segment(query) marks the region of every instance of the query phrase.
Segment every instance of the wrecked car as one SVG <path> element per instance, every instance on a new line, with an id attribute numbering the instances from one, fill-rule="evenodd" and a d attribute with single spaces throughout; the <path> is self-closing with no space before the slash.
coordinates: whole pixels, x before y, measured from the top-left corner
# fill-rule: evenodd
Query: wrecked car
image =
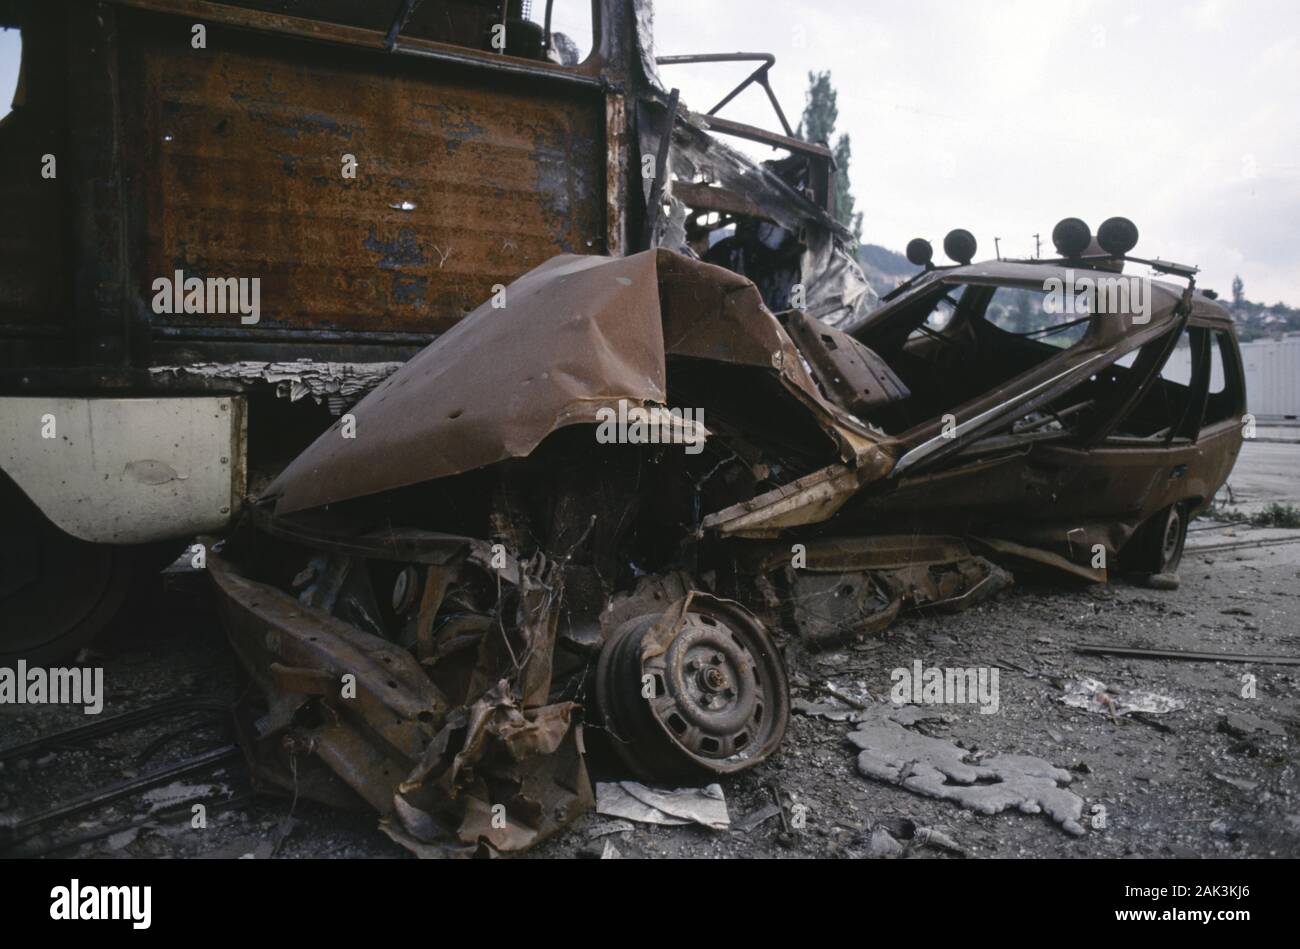
<path id="1" fill-rule="evenodd" d="M 644 781 L 694 782 L 754 766 L 779 747 L 790 709 L 780 646 L 791 639 L 815 648 L 881 630 L 906 609 L 961 610 L 1002 590 L 1023 570 L 1098 582 L 1120 570 L 1158 574 L 1176 569 L 1188 520 L 1214 497 L 1241 447 L 1242 373 L 1231 321 L 1221 306 L 1194 288 L 1193 268 L 1129 257 L 1137 229 L 1114 218 L 1094 238 L 1081 221 L 1058 226 L 1060 259 L 972 263 L 974 239 L 958 231 L 946 241 L 956 266 L 935 267 L 921 241 L 910 250 L 924 270 L 849 332 L 792 309 L 774 313 L 746 276 L 663 248 L 620 257 L 560 255 L 505 287 L 505 307 L 486 302 L 377 387 L 287 466 L 252 507 L 211 568 L 233 645 L 262 690 L 241 713 L 256 769 L 266 781 L 327 800 L 362 799 L 381 813 L 386 833 L 419 853 L 509 852 L 533 844 L 591 805 L 587 746 Z M 1185 287 L 1144 277 L 1127 293 L 1097 293 L 1131 261 L 1187 281 Z M 1182 381 L 1164 372 L 1177 346 L 1190 346 L 1190 377 Z"/>
<path id="2" fill-rule="evenodd" d="M 54 659 L 85 645 L 124 602 L 143 547 L 201 538 L 230 641 L 253 684 L 237 710 L 242 743 L 262 786 L 380 813 L 385 832 L 424 856 L 520 852 L 591 807 L 590 766 L 657 783 L 700 782 L 753 767 L 780 747 L 790 711 L 782 651 L 794 642 L 814 649 L 883 629 L 906 609 L 963 609 L 1037 569 L 1098 581 L 1121 567 L 1155 574 L 1175 569 L 1187 521 L 1225 478 L 1240 443 L 1241 369 L 1227 313 L 1194 288 L 1152 281 L 1149 293 L 1079 315 L 1077 276 L 1114 275 L 1132 246 L 1066 229 L 1060 260 L 978 262 L 963 235 L 945 243 L 958 266 L 932 266 L 879 305 L 835 216 L 832 151 L 796 137 L 770 89 L 766 54 L 655 56 L 646 0 L 589 3 L 585 36 L 552 30 L 552 4 L 462 0 L 346 5 L 306 0 L 284 14 L 256 1 L 136 0 L 65 6 L 8 0 L 0 22 L 20 27 L 25 51 L 14 111 L 0 124 L 13 224 L 4 261 L 0 350 L 1 658 Z M 693 112 L 661 78 L 661 67 L 754 60 L 755 71 L 710 110 Z M 767 91 L 783 131 L 769 132 L 717 114 L 750 85 Z M 726 135 L 781 152 L 756 162 L 723 143 Z M 1180 345 L 1192 352 L 1186 380 L 1164 371 Z M 218 285 L 241 291 L 208 308 Z"/>

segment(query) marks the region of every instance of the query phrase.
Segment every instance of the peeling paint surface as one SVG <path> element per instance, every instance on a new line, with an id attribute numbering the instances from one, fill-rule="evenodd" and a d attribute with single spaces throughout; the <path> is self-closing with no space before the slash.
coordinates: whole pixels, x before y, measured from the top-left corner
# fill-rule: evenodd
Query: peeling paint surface
<path id="1" fill-rule="evenodd" d="M 154 377 L 193 378 L 228 381 L 241 384 L 261 382 L 276 384 L 278 396 L 294 401 L 310 396 L 318 404 L 332 396 L 350 399 L 364 395 L 403 365 L 399 362 L 363 363 L 323 362 L 302 359 L 277 362 L 243 361 L 231 363 L 210 362 L 153 367 L 149 370 Z"/>

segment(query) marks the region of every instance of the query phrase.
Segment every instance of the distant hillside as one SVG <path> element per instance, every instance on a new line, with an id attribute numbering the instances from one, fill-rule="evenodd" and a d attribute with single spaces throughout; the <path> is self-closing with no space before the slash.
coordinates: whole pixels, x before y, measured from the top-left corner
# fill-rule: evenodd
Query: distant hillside
<path id="1" fill-rule="evenodd" d="M 1223 301 L 1232 313 L 1240 340 L 1245 342 L 1257 339 L 1279 338 L 1286 334 L 1300 331 L 1300 309 L 1288 306 L 1280 302 L 1271 306 L 1242 299 L 1235 301 Z"/>
<path id="2" fill-rule="evenodd" d="M 919 271 L 919 268 L 909 263 L 904 255 L 878 245 L 864 243 L 858 246 L 858 260 L 868 280 L 876 291 L 882 297 L 899 284 Z"/>

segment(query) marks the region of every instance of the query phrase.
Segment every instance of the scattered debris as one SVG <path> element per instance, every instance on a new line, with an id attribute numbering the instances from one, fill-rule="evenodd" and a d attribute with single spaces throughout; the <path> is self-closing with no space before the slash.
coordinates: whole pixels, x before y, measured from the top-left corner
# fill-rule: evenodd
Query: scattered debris
<path id="1" fill-rule="evenodd" d="M 86 792 L 70 800 L 53 806 L 42 812 L 26 815 L 0 826 L 0 843 L 6 848 L 18 845 L 37 834 L 42 825 L 99 807 L 112 802 L 170 782 L 177 778 L 201 772 L 239 757 L 238 747 L 226 745 L 216 748 L 140 776 L 132 777 L 125 781 Z"/>
<path id="2" fill-rule="evenodd" d="M 929 846 L 948 851 L 963 857 L 969 856 L 968 851 L 944 832 L 934 827 L 920 826 L 907 817 L 890 820 L 878 821 L 873 829 L 882 829 L 898 840 L 906 842 L 906 854 Z"/>
<path id="3" fill-rule="evenodd" d="M 227 706 L 219 702 L 182 696 L 171 696 L 145 707 L 113 716 L 101 716 L 95 721 L 41 736 L 30 741 L 0 749 L 0 762 L 32 756 L 48 748 L 63 748 L 140 726 L 160 718 L 196 713 L 209 713 L 214 715 L 228 712 Z"/>
<path id="4" fill-rule="evenodd" d="M 782 830 L 777 837 L 778 843 L 787 848 L 793 846 L 794 838 L 792 825 L 786 813 L 781 790 L 776 784 L 769 784 L 768 789 L 777 808 Z"/>
<path id="5" fill-rule="evenodd" d="M 859 709 L 848 707 L 835 702 L 815 703 L 805 699 L 794 699 L 791 704 L 792 711 L 810 717 L 815 717 L 837 722 L 854 722 L 858 720 Z"/>
<path id="6" fill-rule="evenodd" d="M 1217 772 L 1211 771 L 1210 775 L 1217 780 L 1232 787 L 1245 792 L 1253 792 L 1259 788 L 1259 783 L 1255 781 L 1230 776 Z"/>
<path id="7" fill-rule="evenodd" d="M 918 827 L 914 837 L 914 846 L 919 847 L 931 846 L 951 852 L 963 857 L 969 856 L 968 851 L 945 833 L 934 828 L 928 827 Z"/>
<path id="8" fill-rule="evenodd" d="M 859 710 L 868 708 L 869 704 L 872 700 L 872 696 L 864 689 L 865 697 L 865 701 L 849 694 L 838 688 L 834 683 L 827 681 L 823 687 L 826 692 L 834 698 L 851 706 Z"/>
<path id="9" fill-rule="evenodd" d="M 207 784 L 192 785 L 181 782 L 175 782 L 170 784 L 145 791 L 141 796 L 144 802 L 148 804 L 150 812 L 166 809 L 181 803 L 187 803 L 211 797 L 220 789 L 217 785 Z"/>
<path id="10" fill-rule="evenodd" d="M 1144 714 L 1140 712 L 1132 712 L 1128 717 L 1132 720 L 1149 726 L 1161 732 L 1171 734 L 1175 731 L 1170 726 L 1158 720 L 1149 718 Z"/>
<path id="11" fill-rule="evenodd" d="M 640 822 L 673 826 L 681 826 L 694 823 L 716 830 L 727 829 L 731 824 L 721 786 L 714 783 L 702 788 L 685 788 L 673 790 L 654 789 L 633 781 L 599 782 L 596 786 L 596 809 L 599 814 Z"/>
<path id="12" fill-rule="evenodd" d="M 925 796 L 947 800 L 978 813 L 995 814 L 1013 807 L 1027 814 L 1046 813 L 1068 833 L 1078 836 L 1084 833 L 1082 818 L 1083 798 L 1063 788 L 1073 780 L 1070 773 L 1034 756 L 995 754 L 981 760 L 950 742 L 919 734 L 901 726 L 884 711 L 848 736 L 861 751 L 856 764 L 864 776 L 899 786 Z"/>
<path id="13" fill-rule="evenodd" d="M 914 705 L 893 706 L 885 715 L 888 720 L 904 726 L 910 726 L 918 723 L 931 722 L 947 723 L 951 721 L 951 717 L 933 708 Z"/>
<path id="14" fill-rule="evenodd" d="M 1261 732 L 1280 737 L 1286 734 L 1284 729 L 1276 723 L 1246 713 L 1232 712 L 1224 715 L 1220 720 L 1218 726 L 1219 730 L 1240 738 L 1246 738 L 1257 732 Z"/>
<path id="15" fill-rule="evenodd" d="M 996 657 L 996 662 L 999 667 L 1004 667 L 1013 669 L 1029 676 L 1038 676 L 1039 673 L 1026 667 L 1001 657 Z"/>
<path id="16" fill-rule="evenodd" d="M 905 849 L 885 828 L 878 826 L 872 830 L 868 847 L 868 853 L 870 857 L 890 859 L 903 856 Z"/>
<path id="17" fill-rule="evenodd" d="M 1112 688 L 1098 680 L 1085 677 L 1068 681 L 1065 685 L 1065 693 L 1060 700 L 1067 706 L 1114 717 L 1134 713 L 1163 714 L 1185 708 L 1185 702 L 1153 692 Z"/>
<path id="18" fill-rule="evenodd" d="M 625 820 L 614 820 L 600 823 L 587 830 L 586 834 L 588 838 L 596 838 L 613 834 L 633 831 L 635 829 L 633 824 Z"/>
<path id="19" fill-rule="evenodd" d="M 1169 591 L 1177 590 L 1180 586 L 1181 582 L 1179 575 L 1175 573 L 1158 573 L 1147 576 L 1147 585 L 1150 589 Z"/>
<path id="20" fill-rule="evenodd" d="M 776 802 L 764 806 L 735 822 L 734 828 L 744 833 L 749 833 L 767 821 L 782 814 L 782 809 Z"/>
<path id="21" fill-rule="evenodd" d="M 260 860 L 271 859 L 274 854 L 274 843 L 269 840 L 264 840 L 257 838 L 245 838 L 216 848 L 200 855 L 200 859 L 255 859 Z"/>
<path id="22" fill-rule="evenodd" d="M 1082 654 L 1128 656 L 1137 658 L 1170 659 L 1197 661 L 1239 662 L 1278 665 L 1300 665 L 1300 657 L 1253 654 L 1225 653 L 1143 648 L 1104 644 L 1077 644 L 1074 651 Z"/>

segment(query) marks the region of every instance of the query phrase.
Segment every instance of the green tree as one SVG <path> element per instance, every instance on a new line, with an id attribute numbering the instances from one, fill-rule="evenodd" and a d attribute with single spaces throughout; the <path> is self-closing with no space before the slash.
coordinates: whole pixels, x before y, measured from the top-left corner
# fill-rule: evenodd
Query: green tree
<path id="1" fill-rule="evenodd" d="M 831 83 L 829 70 L 818 73 L 808 72 L 809 86 L 806 95 L 806 104 L 797 133 L 806 141 L 828 144 L 838 117 L 837 94 Z"/>
<path id="2" fill-rule="evenodd" d="M 804 111 L 798 129 L 799 136 L 805 141 L 830 145 L 838 115 L 837 94 L 831 82 L 830 71 L 808 73 L 809 84 Z M 848 134 L 841 134 L 835 142 L 833 150 L 837 167 L 835 187 L 836 219 L 851 232 L 856 240 L 861 239 L 862 213 L 854 211 L 855 200 L 851 192 L 849 170 L 851 158 L 851 142 Z"/>
<path id="3" fill-rule="evenodd" d="M 1232 284 L 1232 298 L 1234 307 L 1240 307 L 1244 301 L 1244 284 L 1240 275 L 1235 275 Z"/>

